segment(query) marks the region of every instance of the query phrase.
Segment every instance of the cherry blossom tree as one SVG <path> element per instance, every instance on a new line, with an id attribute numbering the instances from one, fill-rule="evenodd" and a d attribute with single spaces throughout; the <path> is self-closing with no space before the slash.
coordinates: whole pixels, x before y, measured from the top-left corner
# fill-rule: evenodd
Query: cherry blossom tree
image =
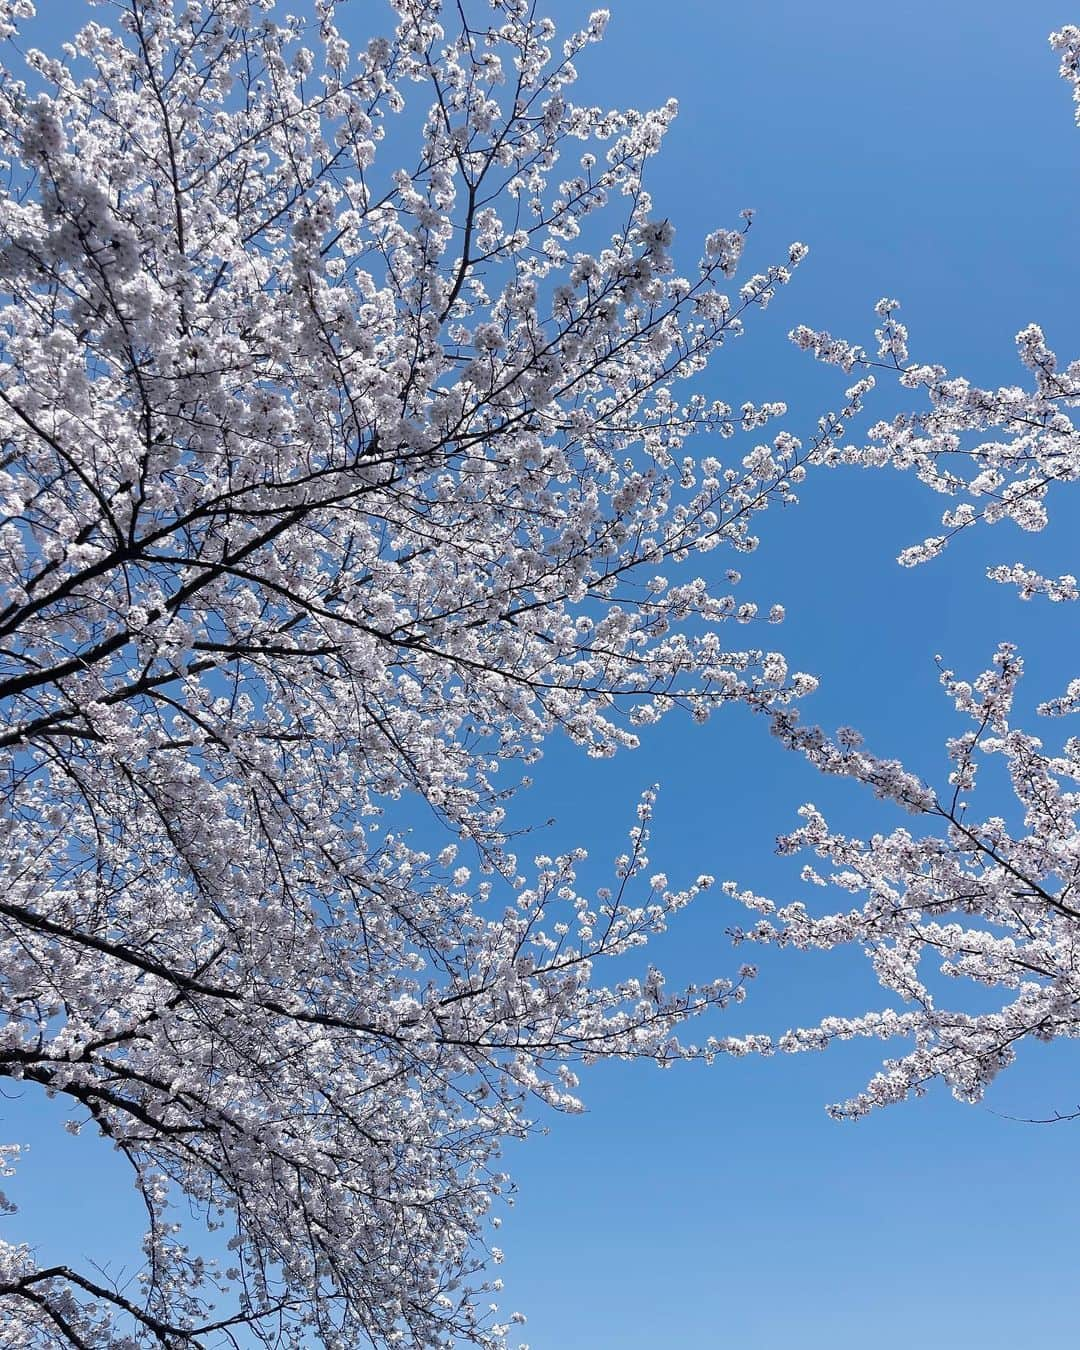
<path id="1" fill-rule="evenodd" d="M 650 874 L 647 793 L 609 889 L 586 895 L 575 879 L 583 852 L 518 863 L 505 805 L 553 732 L 600 756 L 634 746 L 639 728 L 680 707 L 700 718 L 731 700 L 774 712 L 813 685 L 774 652 L 722 641 L 723 626 L 767 617 L 734 596 L 738 572 L 694 567 L 711 550 L 752 551 L 757 513 L 792 499 L 809 460 L 836 442 L 845 415 L 826 416 L 812 441 L 759 433 L 783 405 L 732 407 L 678 391 L 786 281 L 804 246 L 727 294 L 750 220 L 710 235 L 689 277 L 674 268 L 671 224 L 654 211 L 642 176 L 676 111 L 611 112 L 571 101 L 576 59 L 604 30 L 603 11 L 562 43 L 526 0 L 464 5 L 401 0 L 381 11 L 387 34 L 350 48 L 331 0 L 288 18 L 268 0 L 115 0 L 53 52 L 40 52 L 30 0 L 0 0 L 0 152 L 5 168 L 0 236 L 0 753 L 0 1073 L 67 1101 L 73 1130 L 103 1136 L 127 1161 L 146 1212 L 143 1270 L 125 1286 L 72 1259 L 41 1265 L 26 1244 L 0 1241 L 0 1340 L 8 1347 L 502 1344 L 511 1329 L 491 1301 L 500 1141 L 527 1133 L 534 1109 L 577 1109 L 575 1065 L 602 1057 L 711 1058 L 723 1043 L 679 1041 L 680 1024 L 741 997 L 743 976 L 670 993 L 653 967 L 608 981 L 605 963 L 641 946 L 710 882 Z M 732 459 L 698 453 L 704 436 L 755 438 Z"/>
<path id="2" fill-rule="evenodd" d="M 821 916 L 801 901 L 781 905 L 731 884 L 726 890 L 762 916 L 735 939 L 819 949 L 860 946 L 899 1006 L 792 1030 L 775 1042 L 760 1035 L 739 1042 L 741 1050 L 802 1052 L 854 1037 L 906 1038 L 912 1048 L 884 1064 L 863 1092 L 830 1110 L 851 1117 L 923 1092 L 933 1080 L 943 1080 L 960 1100 L 979 1101 L 992 1079 L 1013 1062 L 1019 1042 L 1080 1036 L 1080 738 L 1072 735 L 1052 749 L 1021 725 L 1013 709 L 1024 664 L 1014 645 L 1002 643 L 989 670 L 970 681 L 942 668 L 941 682 L 964 724 L 946 746 L 949 768 L 939 788 L 867 750 L 857 732 L 845 728 L 833 736 L 801 724 L 793 709 L 777 709 L 772 719 L 778 736 L 824 772 L 856 779 L 916 820 L 861 839 L 835 830 L 813 804 L 802 807 L 802 825 L 779 840 L 782 854 L 811 854 L 803 879 L 863 898 L 857 906 Z M 863 391 L 883 369 L 929 406 L 871 427 L 867 445 L 828 448 L 822 461 L 910 472 L 955 503 L 943 513 L 942 532 L 904 551 L 899 561 L 907 567 L 933 563 L 959 532 L 1005 522 L 1031 533 L 1046 527 L 1050 492 L 1080 479 L 1080 434 L 1072 412 L 1080 403 L 1080 361 L 1062 365 L 1035 324 L 1018 333 L 1017 347 L 1028 385 L 986 389 L 908 356 L 908 334 L 891 299 L 878 303 L 877 353 L 802 326 L 791 335 L 799 346 L 848 372 L 860 372 Z M 1015 586 L 1022 599 L 1066 603 L 1080 596 L 1075 575 L 1047 576 L 1022 561 L 991 566 L 990 580 Z M 1080 106 L 1080 29 L 1070 25 L 1050 37 Z M 1039 706 L 1037 712 L 1052 719 L 1080 711 L 1080 678 Z M 1011 783 L 1012 798 L 977 807 L 976 773 L 992 774 L 990 795 L 999 781 Z M 979 999 L 963 1001 L 964 984 L 983 986 Z M 986 987 L 1000 992 L 1000 1005 L 987 1008 Z"/>

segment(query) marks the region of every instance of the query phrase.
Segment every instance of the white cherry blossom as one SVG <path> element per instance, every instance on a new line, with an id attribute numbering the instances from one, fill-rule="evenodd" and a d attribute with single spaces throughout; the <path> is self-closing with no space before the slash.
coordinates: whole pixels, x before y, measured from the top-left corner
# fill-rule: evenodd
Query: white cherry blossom
<path id="1" fill-rule="evenodd" d="M 385 33 L 350 47 L 327 0 L 291 17 L 269 0 L 135 0 L 57 7 L 83 26 L 63 44 L 21 54 L 29 0 L 2 0 L 0 259 L 0 782 L 0 1073 L 57 1094 L 126 1158 L 146 1207 L 145 1268 L 123 1289 L 78 1261 L 42 1267 L 25 1245 L 0 1243 L 0 1313 L 5 1347 L 211 1346 L 254 1335 L 278 1346 L 502 1345 L 510 1330 L 483 1275 L 489 1214 L 509 1182 L 497 1166 L 500 1140 L 525 1133 L 537 1108 L 578 1109 L 576 1064 L 604 1057 L 712 1058 L 720 1043 L 679 1041 L 681 1024 L 741 996 L 744 976 L 671 992 L 655 970 L 607 981 L 605 963 L 643 945 L 711 881 L 670 882 L 647 864 L 649 793 L 609 891 L 584 895 L 576 880 L 582 852 L 518 862 L 506 837 L 505 804 L 551 734 L 563 733 L 590 755 L 613 755 L 674 707 L 701 717 L 730 700 L 776 709 L 813 685 L 756 641 L 758 608 L 704 554 L 753 551 L 760 511 L 793 500 L 809 457 L 824 455 L 847 421 L 830 414 L 807 445 L 772 425 L 783 404 L 735 407 L 681 389 L 784 283 L 807 250 L 734 283 L 750 219 L 710 235 L 687 276 L 675 269 L 672 224 L 654 209 L 642 177 L 677 110 L 608 111 L 572 101 L 575 63 L 604 32 L 605 11 L 562 41 L 525 0 L 442 6 L 435 0 L 393 0 Z M 410 798 L 425 805 L 435 845 L 409 835 Z M 709 437 L 754 437 L 733 455 L 708 455 Z"/>
<path id="2" fill-rule="evenodd" d="M 794 709 L 776 709 L 772 725 L 782 740 L 825 773 L 852 777 L 913 818 L 864 838 L 841 833 L 813 804 L 802 807 L 802 825 L 779 840 L 781 853 L 808 855 L 802 878 L 809 886 L 843 891 L 845 908 L 829 913 L 803 899 L 781 904 L 729 883 L 725 889 L 759 917 L 734 931 L 735 939 L 803 948 L 861 948 L 896 1005 L 854 1017 L 828 1017 L 814 1026 L 732 1043 L 727 1049 L 800 1052 L 852 1037 L 901 1038 L 909 1048 L 887 1061 L 863 1092 L 831 1108 L 838 1116 L 857 1116 L 924 1091 L 932 1080 L 943 1080 L 962 1101 L 977 1101 L 1025 1040 L 1080 1036 L 1080 789 L 1080 737 L 1054 738 L 1053 748 L 1022 725 L 1014 706 L 1023 663 L 1013 645 L 1001 643 L 990 668 L 970 682 L 943 668 L 941 681 L 962 720 L 938 783 L 926 783 L 898 762 L 875 757 L 849 728 L 830 735 L 801 723 Z M 936 565 L 957 533 L 1005 522 L 1031 534 L 1045 528 L 1052 496 L 1080 478 L 1080 434 L 1073 419 L 1080 402 L 1080 361 L 1061 363 L 1033 323 L 1015 339 L 1025 383 L 985 390 L 935 364 L 913 362 L 895 299 L 877 305 L 876 353 L 803 325 L 791 333 L 795 344 L 848 373 L 862 372 L 860 398 L 884 370 L 929 406 L 876 424 L 864 445 L 834 443 L 820 455 L 823 462 L 910 471 L 949 501 L 939 533 L 903 551 L 903 565 Z M 1075 575 L 1045 576 L 1026 562 L 1004 562 L 988 569 L 992 581 L 1013 585 L 1024 600 L 1075 601 L 1079 593 Z M 1061 58 L 1061 74 L 1077 88 L 1080 29 L 1068 27 L 1050 37 Z M 1080 712 L 1080 680 L 1072 679 L 1060 696 L 1042 702 L 1036 712 L 1051 718 Z M 987 762 L 1003 765 L 1013 794 L 1004 800 L 978 781 Z M 980 998 L 964 1001 L 965 981 L 983 987 Z M 998 993 L 987 1011 L 985 988 Z"/>

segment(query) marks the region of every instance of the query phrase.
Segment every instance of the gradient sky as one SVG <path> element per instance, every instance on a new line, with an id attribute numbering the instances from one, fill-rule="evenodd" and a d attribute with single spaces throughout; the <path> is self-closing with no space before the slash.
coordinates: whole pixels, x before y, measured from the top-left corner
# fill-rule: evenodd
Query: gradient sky
<path id="1" fill-rule="evenodd" d="M 987 1104 L 968 1108 L 938 1092 L 855 1125 L 832 1124 L 822 1106 L 859 1089 L 876 1064 L 875 1047 L 844 1046 L 823 1056 L 719 1062 L 712 1069 L 606 1066 L 584 1077 L 585 1117 L 550 1120 L 551 1132 L 508 1156 L 521 1193 L 499 1239 L 507 1254 L 505 1306 L 526 1310 L 532 1350 L 705 1350 L 734 1344 L 753 1350 L 837 1350 L 1072 1345 L 1080 1341 L 1078 1124 L 1036 1127 L 1010 1118 L 1073 1109 L 1080 1100 L 1080 1056 L 1072 1046 L 1030 1047 Z M 1078 130 L 1046 34 L 1080 15 L 1037 0 L 936 2 L 613 0 L 609 38 L 582 61 L 578 96 L 599 103 L 651 105 L 677 95 L 682 112 L 650 177 L 657 209 L 673 219 L 689 266 L 701 235 L 756 207 L 749 261 L 763 267 L 796 238 L 812 246 L 795 282 L 714 367 L 702 387 L 712 397 L 787 400 L 792 431 L 809 433 L 847 381 L 788 348 L 785 332 L 800 321 L 869 343 L 878 296 L 899 297 L 917 358 L 940 361 L 982 383 L 1020 379 L 1012 335 L 1034 319 L 1066 358 L 1079 354 L 1075 318 Z M 1056 527 L 1036 542 L 999 529 L 966 539 L 939 563 L 910 573 L 894 565 L 897 550 L 933 531 L 942 504 L 918 485 L 891 475 L 834 471 L 808 484 L 800 507 L 761 519 L 762 550 L 744 566 L 746 598 L 786 604 L 789 621 L 760 638 L 824 681 L 808 712 L 825 725 L 856 724 L 874 747 L 934 776 L 954 722 L 936 681 L 933 654 L 974 675 L 1003 638 L 1019 642 L 1029 661 L 1026 702 L 1057 692 L 1078 671 L 1075 614 L 1026 605 L 981 577 L 986 562 L 1038 557 L 1057 571 L 1077 570 L 1066 500 Z M 824 782 L 780 748 L 752 718 L 733 711 L 700 728 L 669 719 L 632 755 L 596 764 L 556 745 L 518 808 L 523 819 L 557 818 L 531 852 L 587 844 L 598 885 L 623 842 L 641 788 L 662 782 L 651 859 L 677 882 L 705 870 L 784 898 L 800 893 L 795 869 L 772 856 L 773 841 L 805 799 L 827 806 L 850 831 L 888 828 L 893 818 L 848 784 Z M 1 1231 L 38 1240 L 46 1257 L 70 1244 L 106 1259 L 121 1249 L 135 1200 L 101 1142 L 64 1136 L 34 1096 L 0 1102 L 2 1137 L 35 1141 L 14 1193 L 25 1212 Z M 748 1003 L 714 1031 L 768 1030 L 883 1004 L 858 953 L 764 958 Z M 726 973 L 738 966 L 724 930 L 742 917 L 720 897 L 707 897 L 685 913 L 654 954 L 671 981 Z M 565 24 L 589 7 L 558 0 L 549 10 Z M 77 0 L 48 2 L 66 29 Z M 350 21 L 358 35 L 375 6 L 363 0 Z"/>

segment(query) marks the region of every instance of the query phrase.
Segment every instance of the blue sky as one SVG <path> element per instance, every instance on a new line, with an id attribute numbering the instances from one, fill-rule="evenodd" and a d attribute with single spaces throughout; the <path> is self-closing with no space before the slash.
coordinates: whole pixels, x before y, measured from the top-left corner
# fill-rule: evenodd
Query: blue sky
<path id="1" fill-rule="evenodd" d="M 526 1308 L 533 1348 L 646 1350 L 738 1344 L 757 1350 L 1004 1346 L 1076 1341 L 1080 1310 L 1074 1285 L 1080 1226 L 1076 1125 L 1032 1126 L 1004 1118 L 1070 1109 L 1080 1102 L 1080 1055 L 1062 1044 L 1030 1048 L 983 1107 L 962 1106 L 940 1092 L 851 1126 L 831 1123 L 822 1106 L 859 1089 L 876 1063 L 875 1047 L 663 1073 L 647 1067 L 608 1066 L 585 1077 L 586 1117 L 555 1121 L 551 1133 L 511 1156 L 522 1194 L 504 1236 L 508 1301 Z M 721 354 L 705 384 L 712 396 L 786 399 L 796 432 L 837 401 L 844 381 L 788 348 L 784 334 L 798 321 L 870 342 L 873 303 L 885 293 L 901 299 L 915 354 L 987 383 L 1019 380 L 1012 335 L 1034 319 L 1065 357 L 1075 356 L 1079 132 L 1046 35 L 1077 15 L 1038 0 L 895 4 L 614 0 L 606 43 L 581 64 L 584 90 L 598 102 L 649 104 L 677 95 L 681 112 L 650 178 L 657 209 L 674 219 L 689 256 L 699 235 L 754 206 L 750 264 L 763 266 L 796 237 L 812 246 L 796 280 L 741 343 Z M 1062 686 L 1078 666 L 1074 616 L 1029 605 L 981 578 L 985 564 L 1039 554 L 1056 570 L 1075 570 L 1075 513 L 1062 501 L 1057 526 L 1037 541 L 1000 529 L 966 539 L 935 566 L 909 571 L 894 565 L 896 552 L 934 530 L 942 502 L 899 476 L 836 471 L 808 484 L 799 509 L 761 521 L 762 549 L 744 568 L 746 594 L 788 607 L 788 622 L 769 637 L 824 683 L 809 712 L 823 723 L 859 725 L 875 747 L 934 774 L 954 723 L 936 680 L 933 654 L 974 675 L 1003 638 L 1020 642 L 1028 660 L 1030 701 Z M 808 798 L 830 807 L 851 831 L 887 827 L 892 820 L 850 785 L 823 782 L 769 741 L 760 726 L 734 712 L 700 729 L 667 721 L 634 757 L 569 769 L 568 751 L 552 751 L 533 793 L 557 816 L 560 842 L 586 831 L 596 864 L 616 853 L 640 786 L 662 781 L 652 858 L 673 876 L 707 870 L 782 897 L 799 893 L 791 868 L 770 856 L 774 837 Z M 882 994 L 855 953 L 767 960 L 737 1023 L 763 1031 L 883 1004 Z M 723 930 L 739 917 L 707 898 L 675 927 L 655 956 L 671 977 L 716 974 L 734 965 Z"/>
<path id="2" fill-rule="evenodd" d="M 872 1047 L 843 1047 L 824 1056 L 729 1062 L 662 1073 L 648 1066 L 605 1066 L 584 1077 L 585 1117 L 551 1120 L 551 1134 L 509 1154 L 521 1194 L 499 1240 L 507 1253 L 505 1306 L 525 1309 L 532 1350 L 706 1350 L 735 1343 L 752 1350 L 1073 1344 L 1080 1313 L 1074 1278 L 1080 1235 L 1076 1126 L 1033 1127 L 1005 1118 L 1074 1108 L 1080 1100 L 1080 1054 L 1062 1044 L 1030 1049 L 987 1106 L 963 1107 L 940 1093 L 846 1127 L 829 1121 L 822 1105 L 859 1089 L 876 1062 Z M 1079 131 L 1045 36 L 1078 15 L 1041 0 L 872 4 L 850 0 L 757 0 L 741 5 L 705 0 L 614 0 L 608 39 L 582 62 L 581 95 L 593 102 L 647 106 L 677 95 L 682 111 L 650 179 L 658 210 L 674 219 L 689 262 L 700 235 L 756 207 L 750 262 L 764 265 L 796 238 L 812 246 L 795 282 L 710 372 L 703 390 L 729 400 L 785 398 L 793 431 L 809 430 L 845 383 L 788 348 L 786 330 L 801 321 L 868 342 L 879 295 L 899 297 L 916 354 L 990 383 L 1018 378 L 1012 334 L 1035 319 L 1065 356 L 1075 356 Z M 1075 615 L 1046 612 L 981 579 L 985 563 L 1039 554 L 1059 570 L 1076 570 L 1068 510 L 1038 545 L 997 531 L 970 538 L 936 566 L 904 572 L 892 561 L 900 548 L 932 531 L 941 502 L 896 476 L 834 472 L 808 484 L 801 507 L 762 520 L 762 550 L 744 569 L 746 597 L 785 603 L 790 619 L 767 637 L 824 682 L 810 712 L 824 724 L 857 724 L 875 747 L 934 773 L 953 723 L 936 682 L 933 653 L 974 674 L 1002 638 L 1020 642 L 1029 660 L 1031 702 L 1077 674 Z M 537 850 L 586 842 L 598 868 L 620 850 L 641 788 L 663 783 L 651 857 L 676 880 L 706 870 L 781 896 L 795 893 L 792 870 L 772 857 L 773 839 L 807 798 L 832 807 L 852 831 L 889 824 L 851 785 L 824 783 L 770 740 L 762 726 L 734 711 L 700 729 L 669 719 L 634 755 L 594 764 L 554 746 L 521 810 L 558 823 L 537 839 Z M 24 1201 L 23 1234 L 108 1253 L 136 1210 L 112 1156 L 92 1143 L 42 1129 L 15 1195 Z M 857 953 L 766 960 L 747 1006 L 716 1030 L 769 1029 L 880 1005 L 880 994 Z M 672 980 L 726 973 L 739 964 L 724 935 L 739 915 L 709 897 L 687 912 L 655 954 Z M 3 1138 L 22 1138 L 46 1118 L 27 1100 L 0 1103 Z M 589 7 L 559 0 L 548 8 L 565 23 Z"/>

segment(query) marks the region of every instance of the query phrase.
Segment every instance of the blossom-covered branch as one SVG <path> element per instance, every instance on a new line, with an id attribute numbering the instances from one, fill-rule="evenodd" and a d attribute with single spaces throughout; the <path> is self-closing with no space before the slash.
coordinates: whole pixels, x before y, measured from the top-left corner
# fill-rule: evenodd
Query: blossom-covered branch
<path id="1" fill-rule="evenodd" d="M 729 1047 L 762 1051 L 821 1049 L 840 1037 L 906 1038 L 914 1048 L 886 1064 L 862 1093 L 831 1109 L 840 1116 L 858 1116 L 943 1080 L 961 1100 L 978 1101 L 991 1081 L 1013 1061 L 1020 1041 L 1080 1036 L 1080 822 L 1080 739 L 1072 735 L 1055 751 L 1017 724 L 1013 703 L 1023 664 L 1013 645 L 1001 643 L 991 668 L 969 683 L 946 668 L 940 678 L 968 728 L 949 741 L 947 785 L 930 786 L 899 763 L 872 755 L 852 729 L 832 735 L 802 725 L 793 709 L 776 709 L 773 726 L 780 738 L 825 773 L 853 777 L 918 822 L 858 839 L 836 830 L 813 804 L 802 808 L 803 824 L 779 840 L 782 854 L 810 853 L 803 881 L 863 897 L 857 907 L 817 916 L 802 901 L 781 905 L 730 883 L 728 892 L 762 917 L 733 933 L 737 939 L 823 950 L 858 945 L 900 1006 L 792 1030 L 776 1041 L 762 1035 Z M 898 561 L 909 566 L 932 562 L 958 532 L 1007 521 L 1030 533 L 1046 527 L 1051 492 L 1080 478 L 1080 436 L 1073 419 L 1080 400 L 1080 360 L 1062 366 L 1034 324 L 1016 337 L 1029 385 L 984 389 L 935 365 L 913 363 L 895 300 L 878 303 L 877 353 L 803 326 L 791 334 L 798 346 L 872 385 L 875 371 L 892 371 L 902 388 L 925 395 L 930 407 L 876 424 L 864 446 L 833 444 L 822 457 L 825 462 L 911 471 L 936 491 L 960 502 L 944 512 L 941 533 L 905 550 Z M 1075 575 L 1046 576 L 1024 562 L 991 566 L 990 579 L 1015 585 L 1022 599 L 1076 600 Z M 1005 766 L 1013 799 L 980 808 L 976 773 L 989 759 Z M 1080 29 L 1070 26 L 1051 36 L 1065 77 L 1079 89 Z M 1039 705 L 1038 713 L 1056 718 L 1080 711 L 1080 680 L 1072 679 L 1062 694 Z M 1000 991 L 1002 1003 L 987 1009 L 985 996 L 963 1005 L 964 981 Z"/>
<path id="2" fill-rule="evenodd" d="M 612 889 L 590 898 L 577 887 L 580 852 L 519 865 L 510 848 L 504 805 L 552 732 L 608 756 L 676 706 L 702 717 L 733 699 L 776 709 L 813 685 L 773 651 L 721 639 L 729 623 L 756 624 L 757 605 L 694 569 L 716 547 L 749 553 L 759 512 L 793 500 L 808 458 L 828 452 L 852 408 L 823 420 L 810 443 L 767 431 L 783 404 L 731 406 L 679 391 L 787 280 L 804 246 L 728 293 L 750 221 L 710 234 L 690 275 L 675 270 L 672 225 L 653 209 L 643 176 L 677 110 L 610 112 L 571 101 L 576 59 L 603 35 L 604 11 L 563 42 L 525 0 L 474 7 L 394 0 L 387 34 L 351 49 L 329 0 L 287 18 L 267 0 L 118 0 L 56 52 L 18 51 L 29 0 L 0 0 L 0 35 L 12 41 L 0 81 L 0 152 L 8 177 L 0 201 L 0 784 L 0 1073 L 63 1097 L 128 1159 L 148 1214 L 138 1284 L 115 1288 L 71 1259 L 40 1266 L 26 1246 L 0 1243 L 0 1314 L 27 1346 L 208 1345 L 251 1332 L 278 1346 L 501 1344 L 510 1327 L 488 1308 L 486 1223 L 508 1180 L 495 1166 L 501 1139 L 527 1131 L 531 1101 L 574 1110 L 575 1063 L 601 1057 L 712 1058 L 718 1042 L 680 1043 L 680 1025 L 741 995 L 741 978 L 667 993 L 658 971 L 605 984 L 596 965 L 640 947 L 708 883 L 674 886 L 647 871 L 648 796 Z M 231 1253 L 218 1265 L 174 1216 L 183 1195 Z M 689 452 L 689 438 L 754 437 L 735 459 Z M 409 839 L 409 796 L 427 807 L 435 842 Z"/>

